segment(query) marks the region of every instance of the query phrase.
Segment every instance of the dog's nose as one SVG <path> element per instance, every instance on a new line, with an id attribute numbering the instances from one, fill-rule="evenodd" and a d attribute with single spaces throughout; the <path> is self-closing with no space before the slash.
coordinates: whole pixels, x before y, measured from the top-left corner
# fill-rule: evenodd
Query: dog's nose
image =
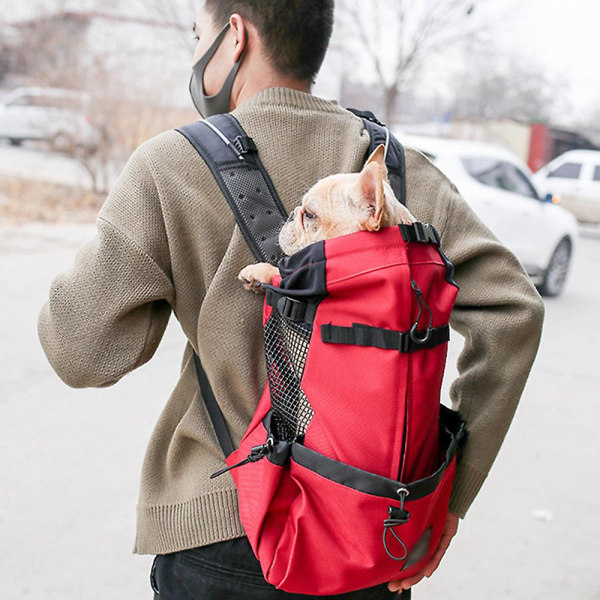
<path id="1" fill-rule="evenodd" d="M 287 222 L 289 222 L 293 221 L 295 217 L 296 209 L 294 209 L 290 214 L 288 217 Z"/>

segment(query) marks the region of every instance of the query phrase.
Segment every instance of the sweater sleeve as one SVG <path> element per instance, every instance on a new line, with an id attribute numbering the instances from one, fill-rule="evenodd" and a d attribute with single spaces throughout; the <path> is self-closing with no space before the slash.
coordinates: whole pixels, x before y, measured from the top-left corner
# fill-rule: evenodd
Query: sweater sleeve
<path id="1" fill-rule="evenodd" d="M 484 481 L 500 448 L 513 417 L 537 352 L 540 340 L 544 315 L 543 301 L 518 260 L 481 221 L 454 188 L 445 226 L 441 236 L 443 249 L 455 267 L 455 278 L 459 291 L 449 324 L 465 338 L 464 347 L 457 361 L 458 376 L 449 389 L 453 408 L 460 411 L 467 421 L 469 437 L 457 472 L 449 508 L 460 516 L 464 516 Z"/>
<path id="2" fill-rule="evenodd" d="M 174 289 L 165 260 L 169 250 L 163 247 L 166 239 L 156 189 L 139 148 L 131 157 L 102 207 L 96 220 L 97 230 L 95 237 L 78 248 L 71 267 L 53 279 L 47 299 L 40 311 L 37 324 L 39 338 L 47 359 L 60 378 L 72 388 L 111 386 L 127 373 L 147 362 L 153 356 L 167 326 L 174 297 Z"/>

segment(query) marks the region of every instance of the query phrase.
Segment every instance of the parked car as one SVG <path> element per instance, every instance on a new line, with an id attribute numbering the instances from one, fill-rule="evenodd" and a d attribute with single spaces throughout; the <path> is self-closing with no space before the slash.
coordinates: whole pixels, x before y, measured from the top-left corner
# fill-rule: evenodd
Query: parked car
<path id="1" fill-rule="evenodd" d="M 90 99 L 88 95 L 78 91 L 45 87 L 22 87 L 13 90 L 4 97 L 0 103 L 0 138 L 8 139 L 12 145 L 19 145 L 25 140 L 42 140 L 48 142 L 54 149 L 65 150 L 75 145 L 92 148 L 96 145 L 97 133 L 89 115 Z"/>
<path id="2" fill-rule="evenodd" d="M 562 206 L 574 213 L 579 221 L 591 223 L 600 223 L 600 151 L 588 150 L 573 150 L 561 154 L 535 173 L 533 179 L 542 193 L 550 193 L 560 195 L 563 201 Z"/>
<path id="3" fill-rule="evenodd" d="M 489 144 L 468 141 L 443 139 L 399 134 L 397 138 L 407 146 L 419 150 L 433 162 L 458 188 L 461 194 L 479 217 L 498 238 L 505 245 L 516 255 L 542 295 L 557 296 L 562 292 L 578 237 L 577 221 L 572 214 L 555 203 L 556 198 L 540 196 L 531 178 L 532 174 L 526 165 L 510 152 Z"/>

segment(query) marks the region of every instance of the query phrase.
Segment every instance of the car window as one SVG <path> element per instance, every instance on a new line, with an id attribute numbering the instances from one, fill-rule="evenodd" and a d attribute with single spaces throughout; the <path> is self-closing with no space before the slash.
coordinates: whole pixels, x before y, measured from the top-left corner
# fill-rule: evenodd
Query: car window
<path id="1" fill-rule="evenodd" d="M 7 102 L 6 106 L 31 106 L 32 104 L 32 96 L 23 95 L 21 96 L 17 96 L 14 100 Z"/>
<path id="2" fill-rule="evenodd" d="M 481 183 L 488 186 L 523 195 L 538 199 L 538 194 L 526 174 L 515 165 L 495 158 L 479 157 L 462 157 L 461 161 L 467 173 Z"/>
<path id="3" fill-rule="evenodd" d="M 81 109 L 83 105 L 83 101 L 77 97 L 52 95 L 43 95 L 33 94 L 19 96 L 12 101 L 8 102 L 6 106 L 32 106 L 46 108 L 56 108 L 72 110 L 76 110 Z"/>
<path id="4" fill-rule="evenodd" d="M 581 163 L 568 162 L 563 164 L 549 173 L 548 177 L 564 178 L 569 179 L 575 179 L 579 178 L 582 166 Z"/>
<path id="5" fill-rule="evenodd" d="M 594 170 L 593 179 L 595 181 L 600 181 L 600 165 L 596 166 L 595 166 Z"/>

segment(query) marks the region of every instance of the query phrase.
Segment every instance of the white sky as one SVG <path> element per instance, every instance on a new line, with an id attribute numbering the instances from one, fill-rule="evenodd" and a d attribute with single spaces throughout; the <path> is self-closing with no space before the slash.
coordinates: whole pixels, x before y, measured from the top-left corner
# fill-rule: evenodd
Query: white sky
<path id="1" fill-rule="evenodd" d="M 591 114 L 597 114 L 600 120 L 600 76 L 596 61 L 600 55 L 600 0 L 488 0 L 481 5 L 482 0 L 474 0 L 477 17 L 489 16 L 498 32 L 499 42 L 502 47 L 518 46 L 520 50 L 528 52 L 551 73 L 558 73 L 568 84 L 566 92 L 562 87 L 557 93 L 566 94 L 565 102 L 561 103 L 566 107 L 572 107 L 572 114 L 565 114 L 565 122 L 575 122 L 583 120 Z M 8 21 L 31 15 L 33 8 L 41 3 L 52 4 L 52 0 L 22 1 L 0 0 L 0 15 Z M 86 8 L 86 0 L 70 0 L 68 4 L 71 9 Z M 366 2 L 369 0 L 354 0 L 358 2 Z"/>
<path id="2" fill-rule="evenodd" d="M 574 117 L 595 112 L 600 119 L 600 71 L 597 64 L 600 53 L 600 0 L 492 0 L 490 10 L 497 14 L 501 24 L 502 33 L 507 43 L 517 44 L 528 51 L 547 67 L 549 73 L 558 73 L 569 85 L 568 96 L 575 113 Z"/>

